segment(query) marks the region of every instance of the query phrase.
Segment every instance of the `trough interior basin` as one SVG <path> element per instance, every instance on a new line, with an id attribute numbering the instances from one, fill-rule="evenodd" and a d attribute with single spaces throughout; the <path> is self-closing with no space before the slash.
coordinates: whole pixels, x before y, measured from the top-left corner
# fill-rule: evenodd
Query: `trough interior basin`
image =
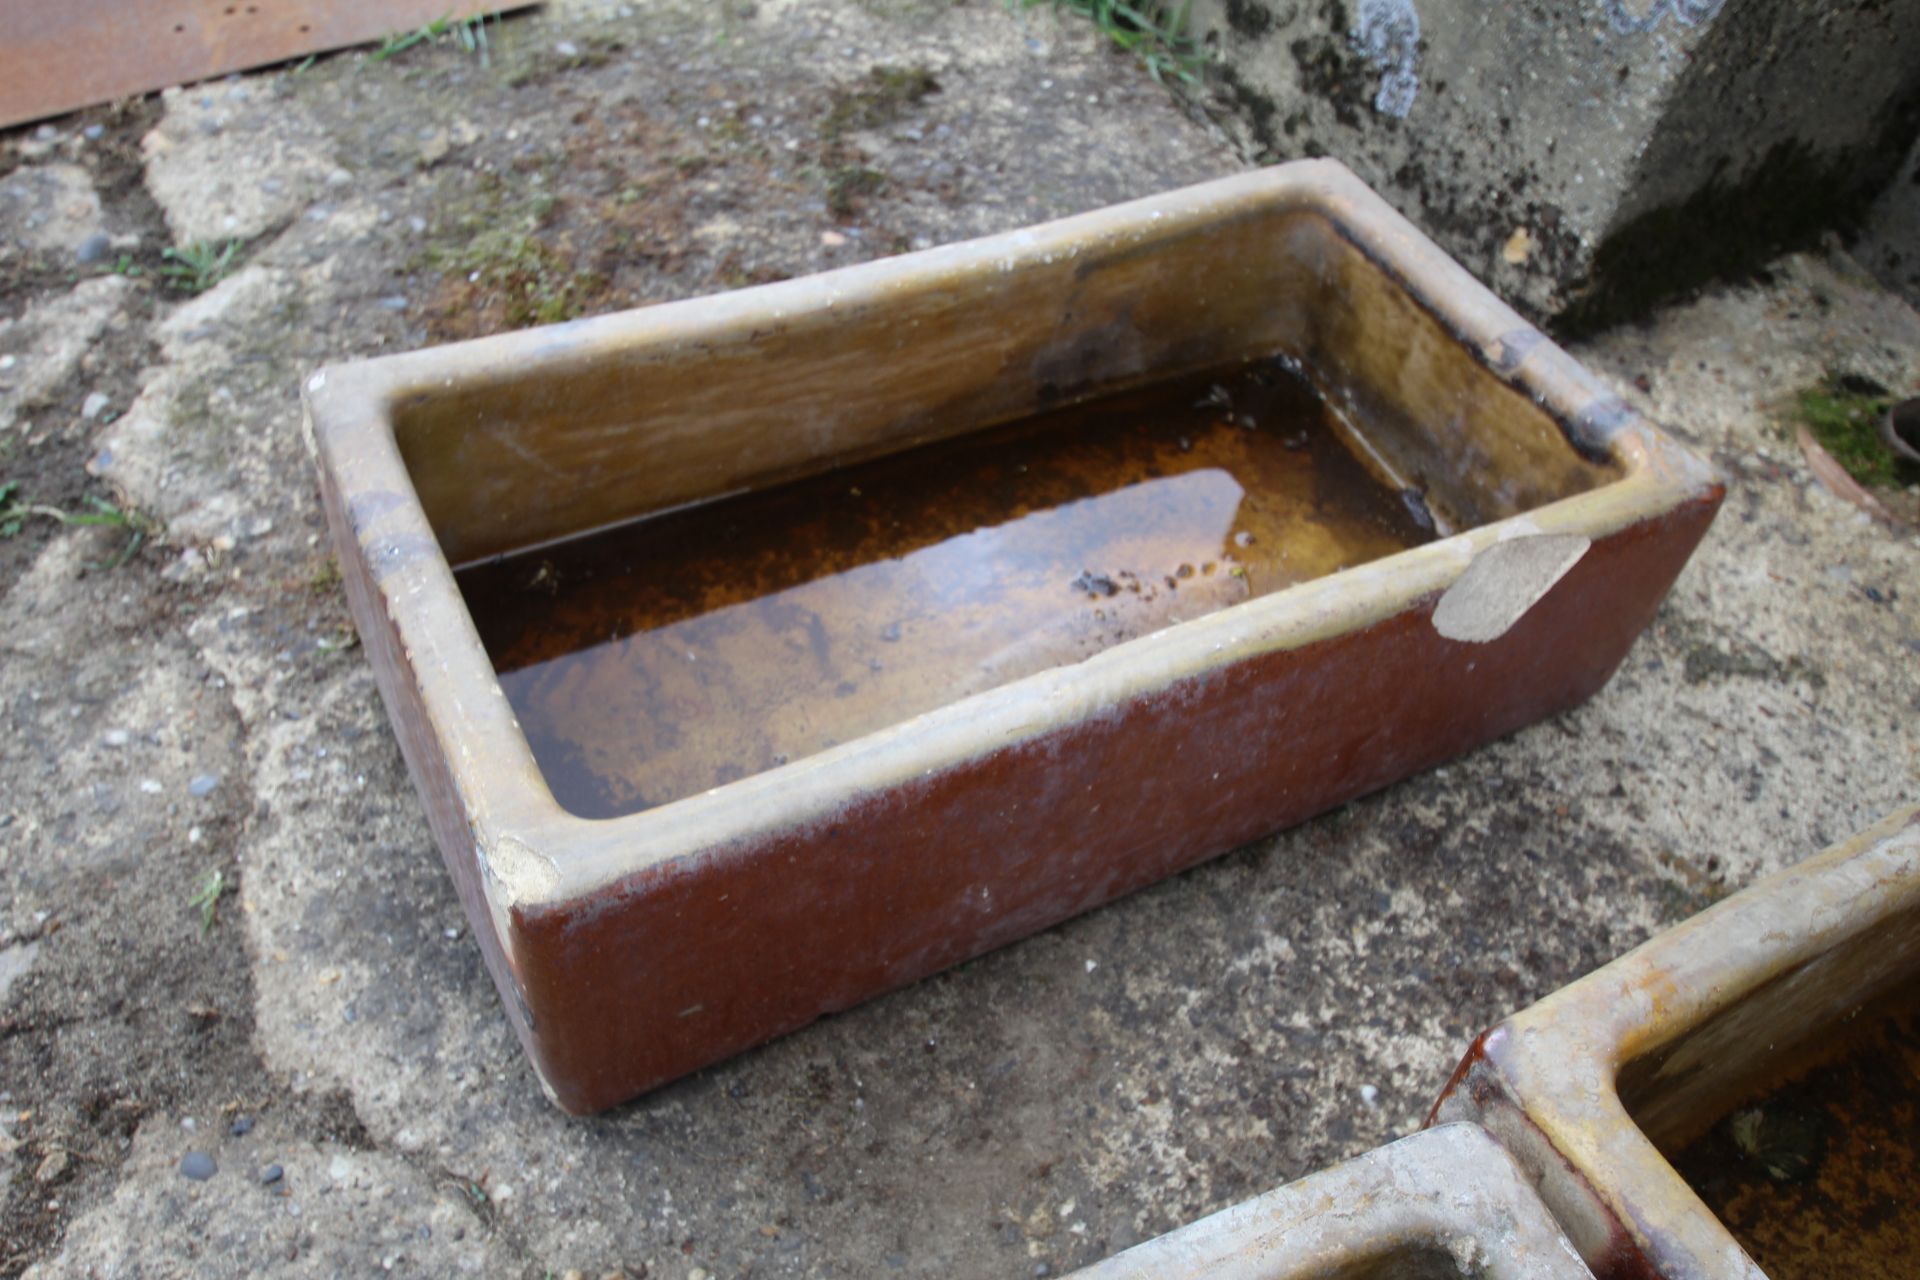
<path id="1" fill-rule="evenodd" d="M 1920 1253 L 1920 973 L 1911 939 L 1920 938 L 1920 910 L 1893 917 L 1789 980 L 1771 984 L 1722 1011 L 1672 1046 L 1623 1064 L 1619 1096 L 1629 1115 L 1771 1280 L 1909 1276 Z M 1702 1075 L 1669 1070 L 1674 1062 L 1722 1064 Z M 1887 956 L 1900 959 L 1889 973 Z"/>
<path id="2" fill-rule="evenodd" d="M 397 417 L 396 436 L 503 690 L 554 800 L 580 818 L 615 818 L 713 789 L 1190 619 L 1588 490 L 1619 475 L 1612 459 L 1583 457 L 1545 414 L 1487 376 L 1457 342 L 1421 350 L 1319 319 L 1304 333 L 1180 312 L 1165 352 L 1117 365 L 1102 351 L 1072 357 L 1086 372 L 1067 385 L 1043 381 L 1009 404 L 984 385 L 937 407 L 886 403 L 820 430 L 795 409 L 796 381 L 819 377 L 770 349 L 760 361 L 685 358 L 657 369 L 618 405 L 601 403 L 593 385 L 507 388 L 506 409 L 474 420 L 466 395 L 418 401 Z M 615 500 L 590 485 L 555 488 L 517 513 L 475 509 L 474 493 L 519 495 L 570 452 L 581 404 L 596 404 L 593 481 L 612 471 L 630 482 Z M 1196 242 L 1189 255 L 1169 253 L 1127 307 L 1171 309 L 1230 244 Z M 856 377 L 887 378 L 879 364 L 946 364 L 956 334 L 893 338 Z M 1422 410 L 1418 382 L 1471 387 L 1478 421 Z M 1354 378 L 1384 344 L 1415 360 L 1405 398 L 1380 392 L 1408 379 Z M 1279 238 L 1298 252 L 1321 233 L 1299 217 Z M 1328 235 L 1315 252 L 1352 260 L 1353 247 Z M 1399 317 L 1417 336 L 1433 322 L 1417 314 Z M 861 343 L 818 355 L 836 367 Z"/>

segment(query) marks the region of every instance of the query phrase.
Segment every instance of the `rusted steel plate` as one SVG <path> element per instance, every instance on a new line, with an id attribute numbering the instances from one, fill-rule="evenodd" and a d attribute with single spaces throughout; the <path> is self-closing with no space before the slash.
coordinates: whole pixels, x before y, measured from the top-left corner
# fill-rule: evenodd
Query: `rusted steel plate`
<path id="1" fill-rule="evenodd" d="M 444 18 L 461 18 L 528 5 L 477 0 L 152 0 L 0 0 L 0 126 L 17 124 L 132 95 L 375 40 Z"/>

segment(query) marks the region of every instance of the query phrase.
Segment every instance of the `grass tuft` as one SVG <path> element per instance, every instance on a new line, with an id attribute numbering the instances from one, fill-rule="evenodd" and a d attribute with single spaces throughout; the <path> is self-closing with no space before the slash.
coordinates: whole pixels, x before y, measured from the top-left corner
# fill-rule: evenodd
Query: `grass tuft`
<path id="1" fill-rule="evenodd" d="M 189 900 L 189 906 L 197 908 L 201 915 L 201 935 L 206 935 L 211 929 L 216 919 L 219 900 L 230 888 L 223 870 L 214 868 L 203 874 Z"/>
<path id="2" fill-rule="evenodd" d="M 465 52 L 476 56 L 484 69 L 490 67 L 492 60 L 491 44 L 487 28 L 490 15 L 496 27 L 500 19 L 497 13 L 456 20 L 447 14 L 410 32 L 396 32 L 387 36 L 369 57 L 369 61 L 376 63 L 387 61 L 417 46 L 434 42 L 448 35 Z"/>
<path id="3" fill-rule="evenodd" d="M 24 502 L 19 482 L 0 481 L 0 538 L 10 538 L 19 534 L 30 517 L 43 517 L 70 526 L 118 527 L 129 530 L 127 540 L 112 560 L 88 566 L 98 570 L 108 570 L 120 567 L 138 551 L 155 526 L 152 520 L 138 511 L 126 509 L 96 495 L 87 495 L 85 511 L 69 511 L 49 505 Z"/>
<path id="4" fill-rule="evenodd" d="M 1138 57 L 1157 81 L 1164 83 L 1170 78 L 1189 84 L 1198 83 L 1201 58 L 1187 29 L 1191 0 L 1182 0 L 1177 10 L 1155 0 L 1007 0 L 1009 7 L 1024 10 L 1048 3 L 1056 12 L 1065 11 L 1087 18 L 1114 44 Z"/>
<path id="5" fill-rule="evenodd" d="M 206 291 L 231 274 L 240 245 L 239 240 L 230 240 L 222 244 L 206 241 L 178 247 L 170 247 L 162 251 L 163 262 L 157 272 L 171 287 L 196 294 Z"/>

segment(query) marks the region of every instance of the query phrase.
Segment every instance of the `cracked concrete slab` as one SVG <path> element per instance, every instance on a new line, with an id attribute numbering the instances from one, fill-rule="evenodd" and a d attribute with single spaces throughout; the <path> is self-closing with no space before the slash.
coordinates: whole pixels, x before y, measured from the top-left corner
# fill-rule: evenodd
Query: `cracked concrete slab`
<path id="1" fill-rule="evenodd" d="M 304 297 L 291 273 L 250 265 L 172 312 L 154 328 L 163 359 L 126 413 L 98 434 L 88 470 L 114 486 L 134 506 L 164 522 L 175 539 L 192 544 L 233 543 L 271 531 L 273 520 L 262 508 L 272 490 L 268 476 L 299 464 L 293 443 L 296 408 L 285 392 L 285 360 L 259 339 L 299 325 Z M 278 411 L 262 416 L 259 406 L 273 406 Z"/>
<path id="2" fill-rule="evenodd" d="M 0 433 L 12 429 L 24 413 L 44 401 L 73 376 L 88 350 L 123 313 L 132 284 L 124 278 L 111 276 L 82 282 L 66 294 L 38 300 L 16 319 L 0 319 Z M 77 416 L 82 406 L 77 402 L 70 407 Z"/>
<path id="3" fill-rule="evenodd" d="M 235 1135 L 232 1118 L 154 1115 L 141 1123 L 113 1195 L 74 1222 L 59 1253 L 25 1273 L 32 1280 L 125 1280 L 186 1274 L 316 1277 L 377 1273 L 417 1276 L 485 1275 L 485 1226 L 460 1183 L 414 1167 L 405 1159 L 331 1143 L 317 1144 L 275 1125 L 259 1125 Z M 202 1181 L 186 1176 L 188 1167 L 207 1174 Z"/>
<path id="4" fill-rule="evenodd" d="M 344 1273 L 636 1276 L 1033 1274 L 1065 1271 L 1411 1130 L 1473 1033 L 1743 883 L 1863 825 L 1920 785 L 1913 712 L 1920 707 L 1920 545 L 1827 496 L 1776 424 L 1781 404 L 1830 367 L 1920 392 L 1920 317 L 1837 254 L 1776 263 L 1769 282 L 1715 293 L 1582 346 L 1584 360 L 1730 474 L 1727 509 L 1614 683 L 1577 711 L 1056 929 L 584 1121 L 549 1106 L 511 1035 L 435 851 L 339 592 L 296 419 L 297 381 L 318 364 L 436 341 L 506 315 L 482 251 L 511 257 L 511 287 L 582 312 L 688 296 L 1057 216 L 1211 176 L 1236 164 L 1220 140 L 1085 29 L 996 4 L 839 3 L 570 9 L 499 25 L 488 68 L 447 40 L 378 65 L 357 54 L 174 95 L 147 170 L 153 197 L 109 196 L 113 226 L 165 219 L 174 240 L 251 233 L 240 269 L 199 296 L 122 278 L 41 289 L 28 311 L 88 333 L 87 307 L 125 295 L 146 331 L 127 418 L 38 446 L 76 474 L 86 461 L 165 527 L 129 564 L 106 569 L 126 531 L 31 526 L 0 604 L 0 950 L 35 949 L 0 1009 L 1 1275 Z M 919 67 L 939 90 L 874 107 L 874 69 Z M 836 212 L 831 167 L 871 167 L 888 181 Z M 188 180 L 218 170 L 290 177 L 274 192 Z M 205 1183 L 179 1173 L 189 1149 L 217 1164 Z M 327 185 L 335 156 L 355 156 L 353 184 Z M 282 1164 L 285 1196 L 256 1181 L 264 1161 Z"/>
<path id="5" fill-rule="evenodd" d="M 147 186 L 162 209 L 176 244 L 253 239 L 293 219 L 329 186 L 344 186 L 352 177 L 336 162 L 327 133 L 303 108 L 287 76 L 239 78 L 162 93 L 166 116 L 142 141 Z"/>
<path id="6" fill-rule="evenodd" d="M 24 249 L 71 255 L 90 238 L 105 231 L 101 203 L 87 170 L 69 162 L 23 167 L 0 179 L 0 227 Z"/>

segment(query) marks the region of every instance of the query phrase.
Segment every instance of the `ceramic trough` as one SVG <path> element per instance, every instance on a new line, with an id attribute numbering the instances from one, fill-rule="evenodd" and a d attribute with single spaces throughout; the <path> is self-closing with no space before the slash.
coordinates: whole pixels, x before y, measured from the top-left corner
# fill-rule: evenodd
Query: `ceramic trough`
<path id="1" fill-rule="evenodd" d="M 1795 1280 L 1803 1277 L 1911 1275 L 1920 1237 L 1920 865 L 1920 809 L 1906 809 L 1859 835 L 1728 899 L 1497 1026 L 1478 1040 L 1433 1112 L 1437 1121 L 1477 1120 L 1513 1153 L 1600 1280 L 1653 1277 L 1680 1280 Z"/>
<path id="2" fill-rule="evenodd" d="M 310 434 L 350 601 L 401 745 L 508 1012 L 546 1087 L 563 1108 L 588 1112 L 1041 928 L 1580 702 L 1606 681 L 1712 520 L 1720 482 L 1484 289 L 1340 166 L 1320 160 L 1268 169 L 1020 231 L 759 288 L 317 371 L 304 387 Z M 617 573 L 579 549 L 627 525 L 653 540 Z M 1176 425 L 1143 444 L 1103 419 L 1153 398 Z M 1079 432 L 1129 465 L 1105 488 L 1075 456 Z M 1305 415 L 1298 433 L 1255 420 L 1248 397 Z M 580 583 L 616 586 L 613 604 L 576 601 Z M 1051 499 L 1019 488 L 1033 474 L 1063 485 Z M 889 603 L 904 574 L 920 594 Z"/>

